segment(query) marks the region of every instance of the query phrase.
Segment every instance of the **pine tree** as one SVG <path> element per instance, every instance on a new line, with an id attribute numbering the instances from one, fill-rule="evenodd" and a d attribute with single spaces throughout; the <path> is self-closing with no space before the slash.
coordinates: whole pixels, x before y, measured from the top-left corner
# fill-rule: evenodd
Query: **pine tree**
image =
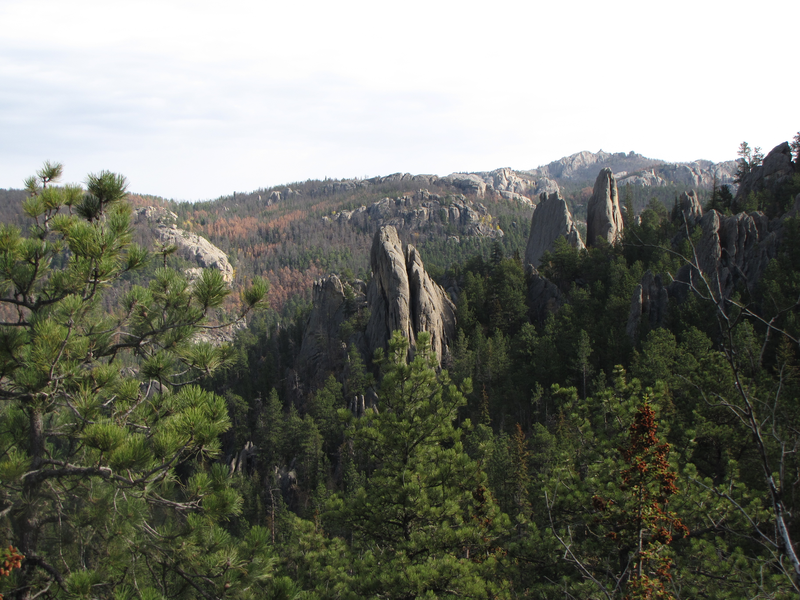
<path id="1" fill-rule="evenodd" d="M 625 600 L 669 599 L 673 597 L 666 588 L 671 579 L 671 560 L 665 551 L 675 535 L 688 535 L 688 530 L 677 515 L 668 508 L 669 499 L 679 492 L 676 483 L 677 476 L 668 463 L 670 444 L 659 442 L 654 409 L 646 402 L 639 407 L 629 430 L 629 442 L 620 451 L 627 467 L 621 471 L 623 496 L 616 502 L 608 501 L 597 495 L 592 498 L 593 504 L 609 526 L 606 536 L 620 547 L 621 567 L 628 571 Z"/>
<path id="2" fill-rule="evenodd" d="M 451 383 L 445 371 L 437 374 L 428 334 L 420 334 L 414 359 L 409 364 L 406 360 L 408 342 L 398 332 L 391 338 L 387 359 L 378 358 L 384 368 L 378 413 L 368 410 L 366 416 L 356 421 L 351 433 L 356 452 L 368 463 L 365 486 L 348 498 L 334 500 L 330 516 L 349 532 L 353 551 L 360 558 L 355 567 L 354 584 L 360 597 L 375 596 L 386 598 L 481 596 L 503 593 L 503 585 L 492 577 L 496 564 L 497 539 L 508 525 L 507 518 L 500 513 L 488 489 L 481 468 L 464 453 L 461 429 L 453 425 L 457 410 L 466 403 L 463 394 Z"/>
<path id="3" fill-rule="evenodd" d="M 74 594 L 108 595 L 134 580 L 145 586 L 151 569 L 161 570 L 159 594 L 168 595 L 214 595 L 243 573 L 238 564 L 249 552 L 225 536 L 215 523 L 239 511 L 240 498 L 227 484 L 227 470 L 210 462 L 220 453 L 219 437 L 230 425 L 225 400 L 191 384 L 225 363 L 228 349 L 190 341 L 229 292 L 218 272 L 206 271 L 191 285 L 179 274 L 160 267 L 148 289 L 134 286 L 111 312 L 103 308 L 104 294 L 127 273 L 145 265 L 149 253 L 131 242 L 130 207 L 125 203 L 126 181 L 122 176 L 105 171 L 87 178 L 87 188 L 54 185 L 62 173 L 61 165 L 49 163 L 25 183 L 30 195 L 23 207 L 32 224 L 27 238 L 14 226 L 0 225 L 0 303 L 7 318 L 0 324 L 0 424 L 0 521 L 25 559 L 11 578 L 16 582 L 11 598 L 32 598 L 55 586 Z M 209 553 L 202 558 L 175 551 L 176 536 L 202 541 Z M 248 309 L 261 303 L 267 287 L 260 282 L 242 296 Z M 249 546 L 259 546 L 255 530 Z"/>

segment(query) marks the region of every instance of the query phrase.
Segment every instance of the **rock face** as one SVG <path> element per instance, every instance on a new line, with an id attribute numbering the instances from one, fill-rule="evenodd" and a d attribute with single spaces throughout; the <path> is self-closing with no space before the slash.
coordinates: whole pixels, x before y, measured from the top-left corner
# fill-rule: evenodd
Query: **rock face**
<path id="1" fill-rule="evenodd" d="M 661 160 L 650 159 L 633 152 L 625 153 L 609 153 L 601 150 L 596 153 L 584 151 L 557 160 L 529 172 L 534 175 L 545 177 L 570 180 L 595 178 L 603 168 L 609 168 L 614 172 L 632 172 L 663 164 Z"/>
<path id="2" fill-rule="evenodd" d="M 691 226 L 695 225 L 702 218 L 703 214 L 702 207 L 699 201 L 695 189 L 688 192 L 683 192 L 679 200 L 679 207 L 683 216 L 684 222 Z"/>
<path id="3" fill-rule="evenodd" d="M 558 287 L 553 283 L 539 274 L 537 270 L 529 265 L 527 273 L 530 282 L 528 290 L 528 301 L 530 308 L 532 318 L 541 324 L 545 322 L 548 314 L 555 312 L 563 305 L 565 301 Z"/>
<path id="4" fill-rule="evenodd" d="M 791 177 L 795 169 L 792 159 L 791 148 L 788 142 L 784 142 L 771 150 L 764 159 L 761 166 L 755 167 L 742 180 L 734 200 L 734 205 L 741 206 L 751 192 L 757 192 L 763 190 L 773 190 L 786 180 Z"/>
<path id="5" fill-rule="evenodd" d="M 771 259 L 777 255 L 778 231 L 770 231 L 768 218 L 761 212 L 741 213 L 726 217 L 712 209 L 700 219 L 702 234 L 696 248 L 699 268 L 715 298 L 729 298 L 740 282 L 753 291 Z M 669 287 L 670 294 L 680 299 L 685 298 L 691 287 L 705 294 L 709 292 L 700 273 L 691 265 L 684 265 L 678 272 L 675 280 Z"/>
<path id="6" fill-rule="evenodd" d="M 654 169 L 650 169 L 633 173 L 621 172 L 617 174 L 618 186 L 630 185 L 644 187 L 662 187 L 666 186 L 668 182 L 657 174 Z"/>
<path id="7" fill-rule="evenodd" d="M 349 222 L 364 230 L 376 230 L 385 225 L 390 225 L 400 230 L 417 230 L 428 227 L 439 227 L 454 226 L 460 234 L 494 238 L 504 236 L 503 231 L 492 224 L 492 216 L 483 204 L 470 202 L 463 195 L 445 198 L 437 194 L 432 194 L 426 189 L 420 189 L 415 194 L 394 198 L 385 198 L 368 206 L 362 206 L 354 210 L 340 212 L 328 217 L 323 217 L 323 222 Z"/>
<path id="8" fill-rule="evenodd" d="M 421 258 L 414 247 L 410 245 L 404 250 L 395 228 L 391 226 L 384 226 L 375 234 L 370 256 L 373 275 L 367 290 L 367 302 L 370 309 L 370 319 L 367 325 L 366 339 L 370 354 L 379 348 L 384 348 L 393 331 L 400 330 L 409 341 L 412 349 L 415 345 L 416 335 L 424 330 L 430 332 L 432 348 L 440 362 L 455 334 L 455 307 L 443 289 L 428 276 L 424 269 Z"/>
<path id="9" fill-rule="evenodd" d="M 565 200 L 561 196 L 559 192 L 548 194 L 543 193 L 540 197 L 540 201 L 534 210 L 531 222 L 531 228 L 526 248 L 525 257 L 526 262 L 538 268 L 539 261 L 544 253 L 551 250 L 556 239 L 562 236 L 574 247 L 583 249 L 584 245 L 580 235 L 573 221 Z"/>
<path id="10" fill-rule="evenodd" d="M 621 237 L 623 226 L 622 216 L 619 204 L 618 193 L 615 177 L 609 168 L 603 168 L 596 179 L 592 195 L 587 205 L 587 246 L 595 246 L 601 237 L 611 244 L 616 243 Z"/>
<path id="11" fill-rule="evenodd" d="M 478 174 L 470 174 L 454 173 L 442 178 L 447 182 L 468 194 L 474 194 L 479 198 L 483 198 L 486 191 L 486 183 Z"/>
<path id="12" fill-rule="evenodd" d="M 488 172 L 476 174 L 481 177 L 486 185 L 486 191 L 493 191 L 505 199 L 512 200 L 529 205 L 533 204 L 528 196 L 529 192 L 535 188 L 533 182 L 520 176 L 520 174 L 509 168 L 503 168 Z"/>
<path id="13" fill-rule="evenodd" d="M 647 158 L 634 152 L 624 153 L 608 153 L 601 150 L 596 153 L 585 151 L 574 154 L 525 173 L 537 177 L 545 177 L 562 180 L 577 181 L 595 178 L 603 168 L 610 168 L 615 175 L 619 185 L 627 184 L 643 186 L 663 186 L 673 183 L 684 187 L 710 189 L 716 180 L 717 185 L 732 184 L 736 168 L 735 160 L 718 163 L 703 160 L 681 163 L 668 163 L 661 160 Z"/>
<path id="14" fill-rule="evenodd" d="M 307 321 L 301 348 L 296 360 L 296 370 L 287 373 L 288 387 L 297 399 L 302 398 L 307 391 L 320 386 L 327 375 L 345 364 L 349 345 L 354 344 L 367 359 L 379 348 L 385 348 L 391 334 L 398 328 L 414 348 L 417 335 L 424 330 L 430 332 L 432 347 L 440 361 L 454 338 L 456 332 L 455 307 L 444 290 L 428 276 L 418 252 L 410 245 L 404 249 L 395 228 L 391 226 L 384 226 L 376 233 L 371 251 L 371 262 L 373 277 L 368 286 L 361 281 L 345 282 L 335 275 L 328 275 L 316 281 L 313 288 L 313 307 Z M 348 333 L 344 333 L 343 324 L 366 319 L 367 307 L 370 315 L 362 334 L 363 321 Z"/>
<path id="15" fill-rule="evenodd" d="M 177 214 L 160 207 L 151 206 L 138 209 L 134 212 L 134 223 L 149 225 L 161 242 L 167 245 L 173 244 L 177 246 L 180 253 L 188 259 L 194 261 L 202 268 L 218 269 L 228 285 L 233 281 L 234 271 L 225 253 L 206 239 L 177 227 Z M 196 275 L 196 271 L 190 269 L 189 276 Z"/>
<path id="16" fill-rule="evenodd" d="M 314 282 L 312 297 L 313 308 L 306 322 L 305 332 L 296 363 L 306 365 L 310 371 L 325 371 L 333 361 L 339 359 L 342 352 L 342 343 L 339 337 L 339 329 L 348 316 L 345 295 L 345 287 L 341 280 L 335 275 L 328 275 Z"/>
<path id="17" fill-rule="evenodd" d="M 660 275 L 654 276 L 651 271 L 647 271 L 633 293 L 626 332 L 633 342 L 637 341 L 640 325 L 645 318 L 651 328 L 664 326 L 666 319 L 669 301 L 668 289 L 664 286 Z"/>
<path id="18" fill-rule="evenodd" d="M 297 358 L 297 364 L 301 366 L 302 382 L 313 386 L 321 383 L 320 377 L 325 375 L 343 361 L 347 351 L 347 340 L 341 341 L 341 326 L 345 321 L 365 307 L 366 303 L 365 284 L 358 280 L 351 283 L 342 282 L 336 274 L 330 274 L 314 282 L 312 297 L 313 308 L 308 318 L 300 351 Z"/>
<path id="19" fill-rule="evenodd" d="M 534 191 L 534 195 L 537 197 L 542 195 L 540 194 L 548 194 L 559 192 L 559 187 L 557 183 L 553 180 L 546 177 L 541 177 L 543 178 L 538 179 Z"/>
<path id="20" fill-rule="evenodd" d="M 641 171 L 633 172 L 620 171 L 615 173 L 619 186 L 627 184 L 641 186 L 663 187 L 671 183 L 679 186 L 708 189 L 712 188 L 715 182 L 719 186 L 733 184 L 736 170 L 735 161 L 728 161 L 717 164 L 701 160 L 688 163 L 665 164 Z"/>

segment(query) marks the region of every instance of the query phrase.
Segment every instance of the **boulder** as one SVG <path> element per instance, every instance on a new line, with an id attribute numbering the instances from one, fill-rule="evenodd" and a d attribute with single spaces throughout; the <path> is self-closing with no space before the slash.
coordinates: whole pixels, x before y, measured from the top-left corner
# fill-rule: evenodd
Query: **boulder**
<path id="1" fill-rule="evenodd" d="M 541 194 L 539 204 L 535 207 L 532 218 L 530 232 L 526 248 L 525 257 L 526 262 L 538 268 L 539 261 L 544 253 L 551 250 L 556 239 L 563 236 L 574 248 L 583 249 L 584 245 L 580 235 L 573 221 L 565 200 L 561 196 L 559 192 L 548 194 Z"/>
<path id="2" fill-rule="evenodd" d="M 367 288 L 367 301 L 370 311 L 370 317 L 366 331 L 366 341 L 370 354 L 379 348 L 385 348 L 393 331 L 398 330 L 409 340 L 412 352 L 415 345 L 416 335 L 424 330 L 430 332 L 432 347 L 440 363 L 454 337 L 456 329 L 455 307 L 442 287 L 433 281 L 425 271 L 421 258 L 415 248 L 409 245 L 405 251 L 394 226 L 385 226 L 376 231 L 370 255 L 373 276 Z"/>
<path id="3" fill-rule="evenodd" d="M 616 243 L 621 237 L 623 226 L 622 214 L 620 209 L 616 181 L 611 169 L 604 167 L 597 176 L 592 195 L 587 205 L 587 246 L 595 246 L 601 237 L 611 244 Z"/>

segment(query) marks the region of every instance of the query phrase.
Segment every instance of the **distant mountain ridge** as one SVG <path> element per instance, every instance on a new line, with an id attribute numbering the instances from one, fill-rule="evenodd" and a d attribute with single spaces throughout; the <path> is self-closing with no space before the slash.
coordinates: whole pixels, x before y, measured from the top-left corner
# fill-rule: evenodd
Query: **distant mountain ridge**
<path id="1" fill-rule="evenodd" d="M 717 185 L 732 185 L 737 166 L 736 160 L 715 163 L 707 160 L 671 163 L 663 160 L 648 158 L 632 151 L 627 153 L 609 153 L 601 150 L 596 153 L 584 151 L 568 156 L 531 170 L 520 172 L 534 178 L 546 178 L 565 181 L 593 181 L 603 168 L 610 168 L 620 185 L 663 186 L 671 183 L 691 187 L 712 188 L 716 176 Z"/>

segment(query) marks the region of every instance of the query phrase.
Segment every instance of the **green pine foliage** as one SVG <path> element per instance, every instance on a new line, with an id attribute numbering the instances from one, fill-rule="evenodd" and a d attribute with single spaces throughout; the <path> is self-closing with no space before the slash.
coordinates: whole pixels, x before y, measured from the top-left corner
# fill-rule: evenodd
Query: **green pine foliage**
<path id="1" fill-rule="evenodd" d="M 80 597 L 111 597 L 116 589 L 151 589 L 165 597 L 215 596 L 235 582 L 257 581 L 273 567 L 257 529 L 242 540 L 233 540 L 220 525 L 241 511 L 241 498 L 229 485 L 226 468 L 213 461 L 221 455 L 220 436 L 232 425 L 224 399 L 195 385 L 195 381 L 226 364 L 229 349 L 191 342 L 229 292 L 217 274 L 207 271 L 192 285 L 170 269 L 158 269 L 148 287 L 133 287 L 113 312 L 104 311 L 103 294 L 126 273 L 144 266 L 149 253 L 132 243 L 125 178 L 105 171 L 88 177 L 86 191 L 76 186 L 57 187 L 61 165 L 48 163 L 26 183 L 30 194 L 23 207 L 31 222 L 28 237 L 13 225 L 0 226 L 0 302 L 6 316 L 0 324 L 0 461 L 2 537 L 26 557 L 7 585 L 13 598 L 33 598 L 53 588 Z M 259 281 L 247 297 L 247 311 L 261 303 L 267 288 Z"/>
<path id="2" fill-rule="evenodd" d="M 366 477 L 362 487 L 348 497 L 333 499 L 329 519 L 349 543 L 351 555 L 357 556 L 352 583 L 358 597 L 376 596 L 390 598 L 427 597 L 485 597 L 505 594 L 504 587 L 495 577 L 499 555 L 498 541 L 508 527 L 507 519 L 498 509 L 480 467 L 464 451 L 462 437 L 468 422 L 459 428 L 454 423 L 459 408 L 465 403 L 464 396 L 443 371 L 438 374 L 427 334 L 420 335 L 413 361 L 406 362 L 408 342 L 397 334 L 391 340 L 385 362 L 378 409 L 353 423 L 349 434 L 357 459 L 365 465 Z"/>

